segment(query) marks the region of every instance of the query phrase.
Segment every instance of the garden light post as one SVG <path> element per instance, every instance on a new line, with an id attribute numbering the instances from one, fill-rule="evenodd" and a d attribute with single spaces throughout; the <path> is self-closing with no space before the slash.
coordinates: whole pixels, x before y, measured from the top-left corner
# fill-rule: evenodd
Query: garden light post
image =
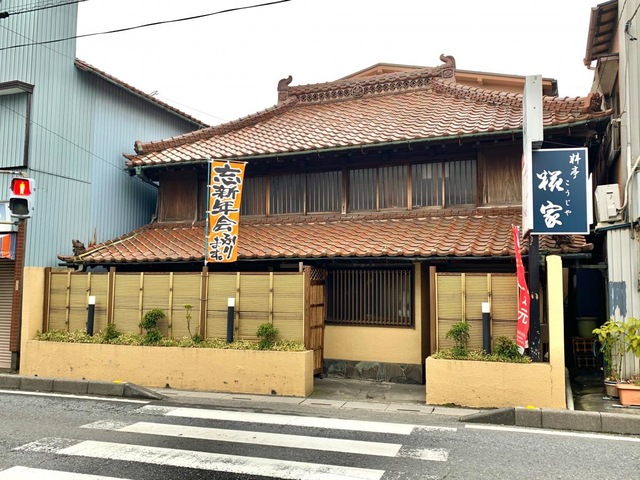
<path id="1" fill-rule="evenodd" d="M 235 297 L 228 297 L 227 325 L 227 343 L 232 343 L 233 341 L 234 318 L 235 302 Z"/>
<path id="2" fill-rule="evenodd" d="M 87 329 L 87 334 L 93 337 L 94 323 L 95 306 L 96 300 L 96 296 L 89 295 L 88 300 L 88 306 Z"/>
<path id="3" fill-rule="evenodd" d="M 483 343 L 483 349 L 487 354 L 491 353 L 490 328 L 490 302 L 482 302 L 482 321 Z"/>

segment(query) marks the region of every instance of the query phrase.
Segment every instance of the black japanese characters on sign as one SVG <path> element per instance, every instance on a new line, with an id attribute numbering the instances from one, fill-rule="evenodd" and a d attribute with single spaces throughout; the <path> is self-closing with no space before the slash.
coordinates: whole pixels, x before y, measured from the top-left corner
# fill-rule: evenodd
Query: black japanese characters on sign
<path id="1" fill-rule="evenodd" d="M 208 192 L 207 233 L 205 263 L 210 262 L 236 262 L 241 198 L 245 163 L 225 161 L 211 161 L 210 166 Z"/>
<path id="2" fill-rule="evenodd" d="M 590 192 L 588 185 L 588 153 L 586 148 L 534 150 L 532 158 L 533 234 L 589 234 L 588 196 Z"/>

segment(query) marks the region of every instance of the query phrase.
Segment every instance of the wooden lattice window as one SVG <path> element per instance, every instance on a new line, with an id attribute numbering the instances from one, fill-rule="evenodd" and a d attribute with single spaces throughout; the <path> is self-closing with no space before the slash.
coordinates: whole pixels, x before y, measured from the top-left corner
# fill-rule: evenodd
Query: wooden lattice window
<path id="1" fill-rule="evenodd" d="M 342 269 L 329 271 L 327 282 L 327 291 L 328 299 L 327 324 L 413 327 L 414 323 L 413 302 L 413 272 L 411 268 L 401 269 Z"/>

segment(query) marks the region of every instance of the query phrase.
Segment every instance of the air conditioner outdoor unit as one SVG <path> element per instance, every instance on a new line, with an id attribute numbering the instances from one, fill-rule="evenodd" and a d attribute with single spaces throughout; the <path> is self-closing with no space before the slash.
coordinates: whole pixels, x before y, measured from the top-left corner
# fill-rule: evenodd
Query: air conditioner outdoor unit
<path id="1" fill-rule="evenodd" d="M 618 184 L 598 185 L 595 190 L 595 205 L 596 221 L 599 223 L 614 223 L 622 220 L 622 215 L 619 211 L 620 207 L 620 193 Z"/>

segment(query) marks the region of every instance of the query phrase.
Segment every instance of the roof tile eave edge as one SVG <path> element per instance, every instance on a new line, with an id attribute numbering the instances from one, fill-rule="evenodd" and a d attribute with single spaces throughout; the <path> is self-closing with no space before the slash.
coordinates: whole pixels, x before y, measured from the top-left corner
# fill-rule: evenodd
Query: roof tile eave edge
<path id="1" fill-rule="evenodd" d="M 203 140 L 207 140 L 212 138 L 217 135 L 229 133 L 254 124 L 291 107 L 298 102 L 296 98 L 291 98 L 281 103 L 252 114 L 224 123 L 218 125 L 212 126 L 166 139 L 148 142 L 136 141 L 135 148 L 137 156 L 159 152 L 164 150 L 181 146 Z"/>
<path id="2" fill-rule="evenodd" d="M 293 150 L 272 152 L 267 154 L 249 155 L 214 156 L 207 158 L 192 158 L 181 160 L 161 161 L 155 160 L 147 162 L 145 159 L 146 154 L 132 155 L 123 155 L 129 160 L 125 163 L 127 168 L 134 168 L 139 165 L 144 168 L 149 167 L 157 167 L 175 164 L 201 163 L 213 159 L 237 161 L 243 161 L 277 157 L 286 157 L 290 156 L 327 153 L 349 150 L 356 150 L 422 143 L 429 143 L 460 140 L 470 138 L 509 135 L 516 133 L 522 133 L 522 128 L 511 129 L 482 132 L 467 133 L 460 135 L 454 135 L 443 137 L 415 138 L 381 142 L 357 144 L 342 146 L 332 146 L 321 148 L 317 148 L 302 150 Z M 568 124 L 555 125 L 552 127 L 560 127 Z M 159 152 L 149 152 L 150 154 Z"/>

